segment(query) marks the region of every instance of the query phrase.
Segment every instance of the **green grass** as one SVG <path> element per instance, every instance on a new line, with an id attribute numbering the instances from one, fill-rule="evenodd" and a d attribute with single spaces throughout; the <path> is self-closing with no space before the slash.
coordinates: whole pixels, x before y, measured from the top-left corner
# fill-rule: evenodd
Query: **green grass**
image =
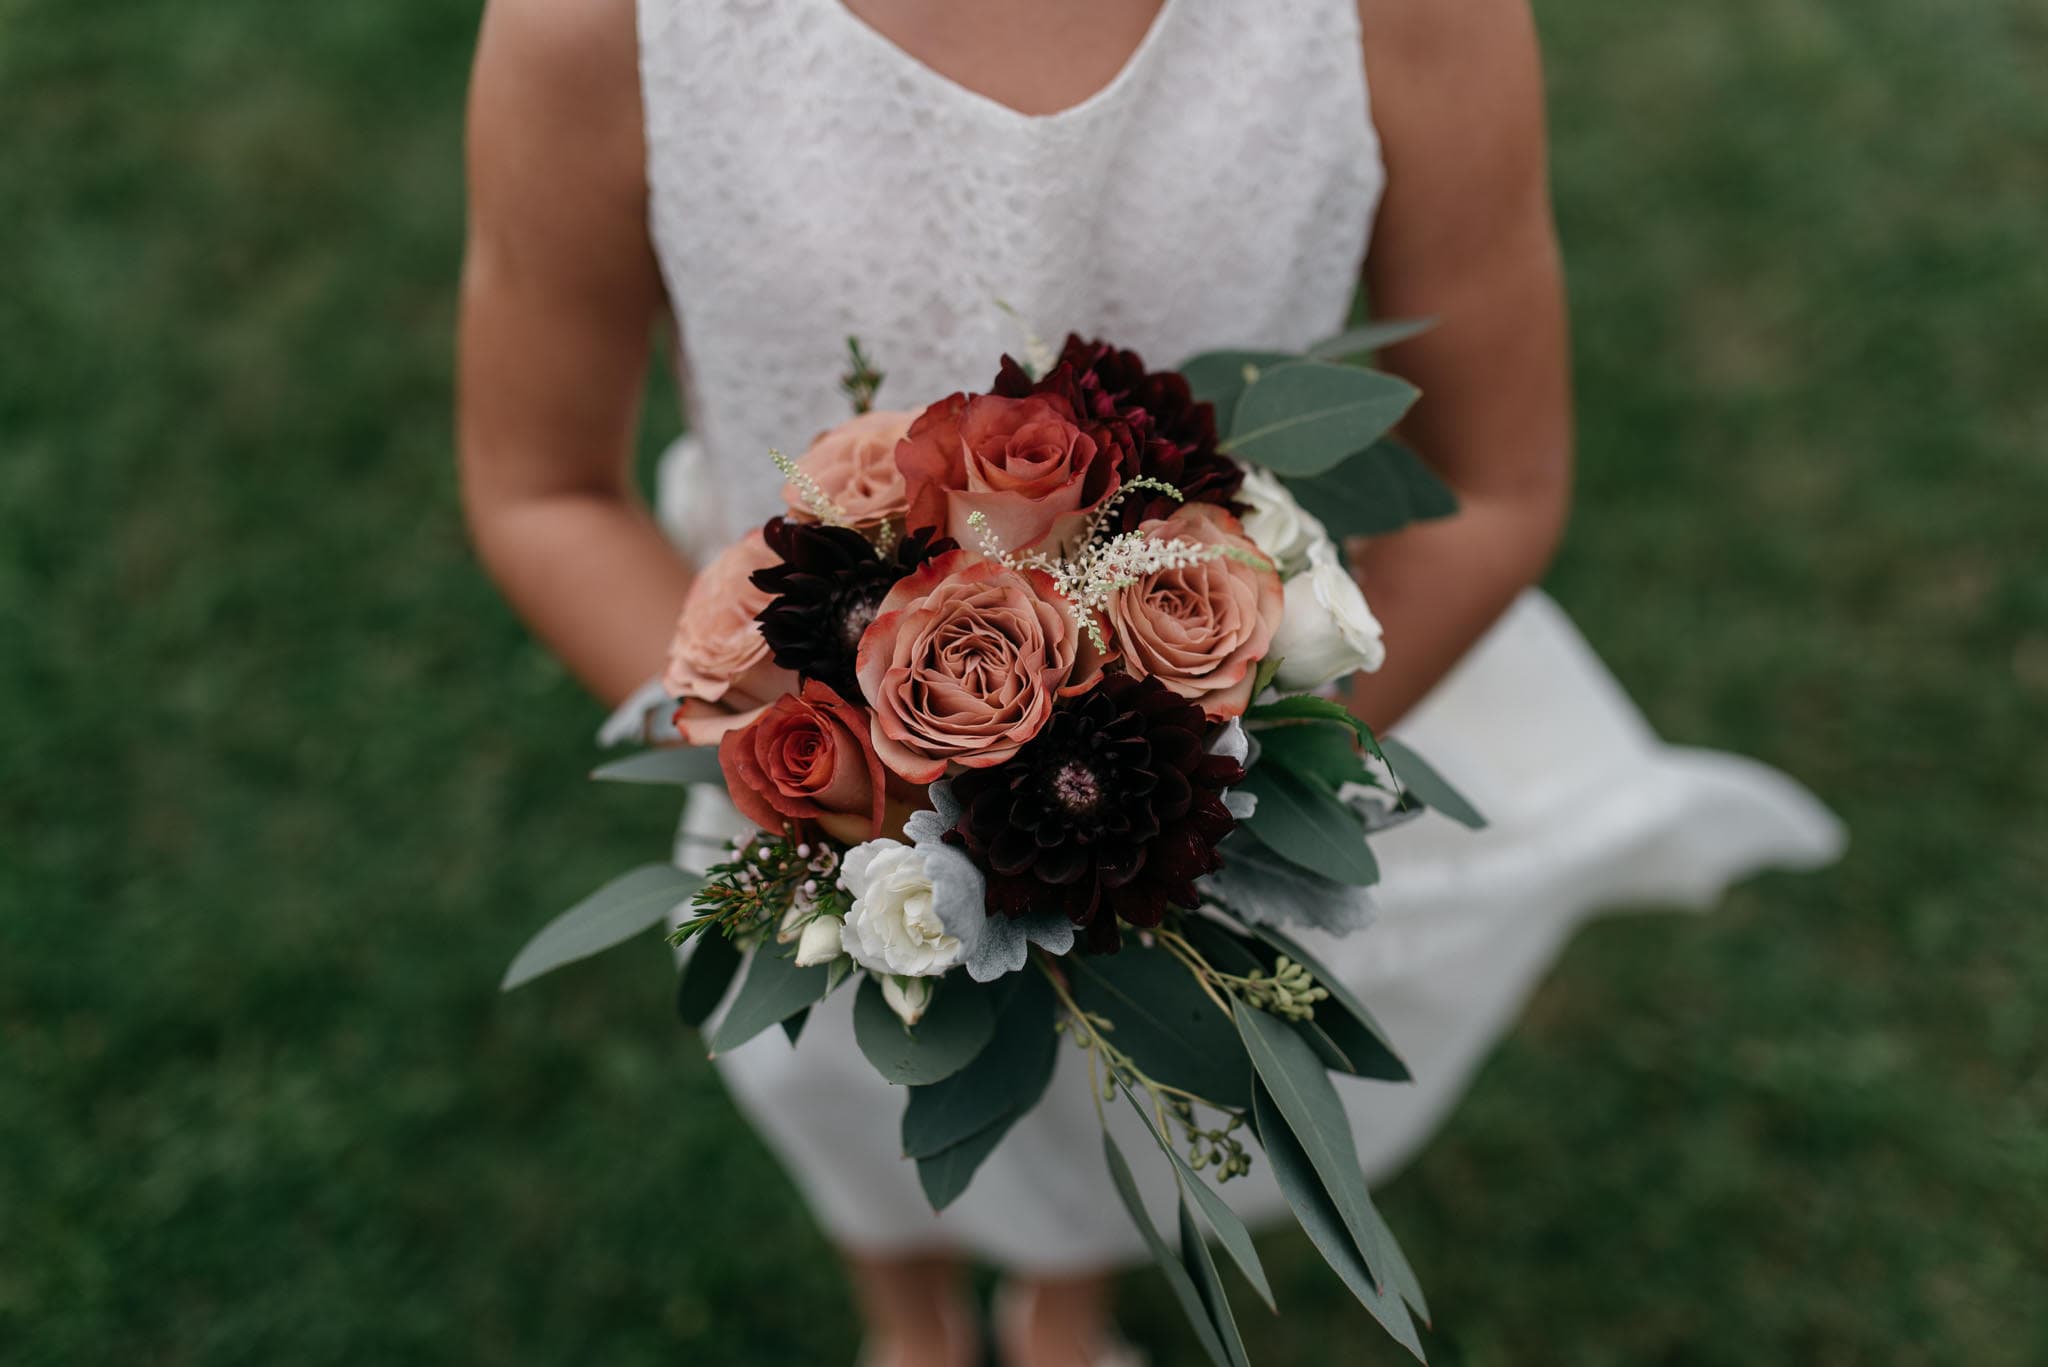
<path id="1" fill-rule="evenodd" d="M 663 844 L 670 816 L 659 797 L 579 786 L 594 709 L 511 619 L 472 565 L 458 526 L 448 455 L 448 340 L 458 248 L 460 99 L 474 7 L 422 0 L 306 6 L 0 0 L 0 943 L 0 1359 L 12 1364 L 849 1363 L 856 1333 L 822 1241 L 666 1011 L 667 965 L 649 945 L 500 1001 L 496 974 L 538 918 Z M 2018 1364 L 2048 1361 L 2048 779 L 2048 268 L 2048 5 L 2041 0 L 1745 0 L 1695 7 L 1556 0 L 1543 6 L 1583 400 L 1583 497 L 1552 586 L 1668 736 L 1766 755 L 1826 794 L 1855 828 L 1852 857 L 1827 876 L 1758 881 L 1711 919 L 1614 919 L 1584 932 L 1436 1144 L 1384 1197 L 1438 1308 L 1440 1364 Z M 1260 1333 L 1266 1367 L 1397 1360 L 1298 1238 L 1267 1242 L 1287 1318 Z M 1127 1319 L 1169 1365 L 1196 1361 L 1160 1282 L 1132 1277 Z"/>

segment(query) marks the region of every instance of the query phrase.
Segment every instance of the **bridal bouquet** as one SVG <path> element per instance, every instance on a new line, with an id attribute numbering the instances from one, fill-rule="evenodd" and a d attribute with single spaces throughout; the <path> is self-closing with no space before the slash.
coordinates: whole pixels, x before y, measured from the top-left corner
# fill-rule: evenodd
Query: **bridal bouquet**
<path id="1" fill-rule="evenodd" d="M 1132 1104 L 1174 1170 L 1182 1196 L 1176 1249 L 1153 1225 L 1106 1130 L 1105 1158 L 1117 1189 L 1219 1367 L 1247 1360 L 1203 1225 L 1269 1306 L 1272 1295 L 1247 1230 L 1211 1185 L 1250 1170 L 1256 1145 L 1314 1245 L 1373 1315 L 1419 1357 L 1420 1288 L 1370 1199 L 1331 1071 L 1394 1081 L 1408 1077 L 1367 1010 L 1290 932 L 1362 930 L 1377 869 L 1368 836 L 1429 806 L 1473 826 L 1479 815 L 1418 759 L 1317 691 L 1382 661 L 1381 634 L 1336 541 L 1450 511 L 1451 496 L 1387 433 L 1415 397 L 1401 381 L 1344 361 L 1402 335 L 1388 327 L 1348 333 L 1302 355 L 1227 351 L 1151 372 L 1135 354 L 1076 337 L 1029 368 L 1005 356 L 988 393 L 950 395 L 914 413 L 869 411 L 878 377 L 853 345 L 854 417 L 782 465 L 786 511 L 704 564 L 682 608 L 664 686 L 681 740 L 598 770 L 614 781 L 719 784 L 754 828 L 702 877 L 654 863 L 620 878 L 542 930 L 507 972 L 508 987 L 663 921 L 694 948 L 680 976 L 679 1010 L 722 1053 L 778 1025 L 796 1042 L 810 1008 L 854 978 L 853 1035 L 882 1077 L 907 1089 L 901 1141 L 935 1207 L 945 1207 L 1049 1085 L 1060 1034 L 1084 1051 L 1100 1098 Z"/>

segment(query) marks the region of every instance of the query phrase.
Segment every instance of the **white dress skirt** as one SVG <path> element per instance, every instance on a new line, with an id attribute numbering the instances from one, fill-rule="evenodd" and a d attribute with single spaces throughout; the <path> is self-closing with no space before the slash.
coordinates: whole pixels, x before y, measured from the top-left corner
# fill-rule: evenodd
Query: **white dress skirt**
<path id="1" fill-rule="evenodd" d="M 1199 350 L 1230 346 L 1297 349 L 1342 327 L 1385 178 L 1370 109 L 1355 0 L 1268 0 L 1252 22 L 1236 0 L 1167 0 L 1141 46 L 1103 92 L 1046 118 L 1017 114 L 931 72 L 830 0 L 639 0 L 651 233 L 675 313 L 693 433 L 661 465 L 659 511 L 681 546 L 700 560 L 780 509 L 780 480 L 765 451 L 799 449 L 846 413 L 837 386 L 850 333 L 885 371 L 880 406 L 912 408 L 956 390 L 986 388 L 1001 352 L 1019 350 L 1025 333 L 1101 335 L 1163 367 Z M 1425 1144 L 1575 927 L 1603 907 L 1708 907 L 1731 881 L 1764 868 L 1812 869 L 1838 857 L 1844 832 L 1825 808 L 1785 775 L 1743 757 L 1664 745 L 1550 598 L 1528 592 L 1397 730 L 1490 817 L 1478 834 L 1431 815 L 1378 836 L 1378 923 L 1351 938 L 1303 937 L 1363 997 L 1416 1077 L 1409 1085 L 1339 1078 L 1368 1175 L 1384 1177 Z M 1043 1103 L 1013 1128 L 952 1207 L 934 1215 L 898 1142 L 904 1094 L 882 1082 L 851 1040 L 849 990 L 815 1008 L 796 1048 L 775 1030 L 716 1060 L 732 1093 L 836 1243 L 870 1253 L 948 1248 L 1022 1272 L 1109 1268 L 1147 1256 L 1103 1169 L 1084 1060 L 1068 1049 Z M 723 796 L 701 791 L 688 804 L 677 857 L 698 868 L 742 823 Z M 1121 1104 L 1109 1114 L 1150 1201 L 1170 1219 L 1171 1176 Z M 1286 1206 L 1256 1158 L 1253 1174 L 1222 1189 L 1253 1222 L 1284 1221 Z"/>

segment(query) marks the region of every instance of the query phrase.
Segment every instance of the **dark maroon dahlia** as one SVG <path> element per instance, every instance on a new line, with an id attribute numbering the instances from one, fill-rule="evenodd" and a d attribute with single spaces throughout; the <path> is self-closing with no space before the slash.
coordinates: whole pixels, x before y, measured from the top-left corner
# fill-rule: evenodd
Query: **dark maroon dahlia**
<path id="1" fill-rule="evenodd" d="M 856 530 L 777 517 L 764 526 L 764 538 L 783 563 L 752 573 L 750 582 L 773 597 L 756 619 L 778 665 L 826 684 L 846 700 L 862 699 L 854 668 L 859 641 L 889 589 L 925 561 L 957 545 L 924 529 L 899 541 L 892 556 L 881 557 L 867 537 Z"/>
<path id="2" fill-rule="evenodd" d="M 1148 477 L 1174 485 L 1188 502 L 1211 502 L 1230 508 L 1243 479 L 1240 467 L 1218 451 L 1213 406 L 1196 401 L 1184 376 L 1174 371 L 1149 372 L 1138 354 L 1070 333 L 1053 369 L 1036 382 L 1007 355 L 992 390 L 1009 398 L 1051 392 L 1066 398 L 1094 437 L 1119 453 L 1119 472 L 1126 479 Z M 1119 530 L 1131 530 L 1147 518 L 1170 516 L 1175 501 L 1162 493 L 1128 497 L 1119 508 Z"/>
<path id="3" fill-rule="evenodd" d="M 1119 921 L 1138 927 L 1158 926 L 1170 904 L 1192 909 L 1200 903 L 1194 880 L 1222 866 L 1216 846 L 1235 825 L 1221 795 L 1245 773 L 1235 760 L 1206 751 L 1207 722 L 1201 707 L 1181 698 L 1155 679 L 1112 673 L 1095 689 L 1063 705 L 1014 759 L 997 767 L 967 770 L 950 782 L 963 811 L 945 840 L 964 848 L 986 873 L 989 912 L 1013 915 L 1058 909 L 1083 930 L 1091 952 L 1114 952 L 1120 945 Z"/>

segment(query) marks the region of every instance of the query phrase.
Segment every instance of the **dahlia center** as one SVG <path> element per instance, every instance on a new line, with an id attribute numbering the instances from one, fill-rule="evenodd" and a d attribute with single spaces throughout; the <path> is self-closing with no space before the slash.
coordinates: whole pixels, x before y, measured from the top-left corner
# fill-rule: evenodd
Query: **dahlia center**
<path id="1" fill-rule="evenodd" d="M 845 603 L 840 620 L 840 637 L 847 648 L 857 648 L 862 636 L 878 614 L 879 600 L 863 595 Z"/>
<path id="2" fill-rule="evenodd" d="M 1050 790 L 1053 800 L 1070 814 L 1085 815 L 1094 811 L 1104 799 L 1104 787 L 1101 775 L 1079 759 L 1071 759 L 1062 763 L 1051 775 Z"/>

